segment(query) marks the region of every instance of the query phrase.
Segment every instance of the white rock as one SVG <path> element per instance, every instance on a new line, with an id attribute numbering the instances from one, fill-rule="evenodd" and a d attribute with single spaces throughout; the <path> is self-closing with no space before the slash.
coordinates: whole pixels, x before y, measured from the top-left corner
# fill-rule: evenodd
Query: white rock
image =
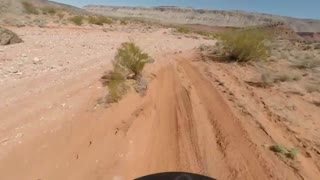
<path id="1" fill-rule="evenodd" d="M 40 62 L 42 60 L 40 58 L 36 57 L 33 59 L 33 63 L 36 64 Z"/>
<path id="2" fill-rule="evenodd" d="M 27 55 L 25 54 L 20 55 L 23 57 L 27 57 Z"/>

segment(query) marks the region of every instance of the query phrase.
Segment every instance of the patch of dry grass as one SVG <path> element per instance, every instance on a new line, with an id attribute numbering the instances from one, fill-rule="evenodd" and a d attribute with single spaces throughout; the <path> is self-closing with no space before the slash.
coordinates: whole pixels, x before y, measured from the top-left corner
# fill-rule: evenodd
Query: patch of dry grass
<path id="1" fill-rule="evenodd" d="M 302 60 L 301 58 L 293 60 L 290 62 L 292 63 L 294 67 L 301 69 L 311 69 L 315 68 L 320 67 L 320 60 L 315 57 L 311 56 L 305 56 Z"/>
<path id="2" fill-rule="evenodd" d="M 85 18 L 82 16 L 74 16 L 69 19 L 69 20 L 76 25 L 81 26 L 82 25 Z"/>
<path id="3" fill-rule="evenodd" d="M 43 14 L 49 15 L 53 16 L 54 15 L 58 12 L 58 9 L 54 7 L 50 6 L 46 6 L 46 7 L 41 8 Z"/>
<path id="4" fill-rule="evenodd" d="M 177 31 L 178 32 L 183 34 L 187 34 L 191 33 L 191 30 L 185 27 L 180 27 L 176 29 Z"/>
<path id="5" fill-rule="evenodd" d="M 113 22 L 113 20 L 109 18 L 102 16 L 89 16 L 88 19 L 88 23 L 91 24 L 99 25 L 101 26 L 105 24 L 112 24 Z"/>

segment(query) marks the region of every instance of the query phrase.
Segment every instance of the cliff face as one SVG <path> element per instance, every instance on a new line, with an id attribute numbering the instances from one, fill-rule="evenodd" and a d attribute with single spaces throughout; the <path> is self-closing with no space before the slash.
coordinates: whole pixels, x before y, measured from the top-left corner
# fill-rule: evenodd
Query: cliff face
<path id="1" fill-rule="evenodd" d="M 278 22 L 283 22 L 290 26 L 294 31 L 299 32 L 320 32 L 320 20 L 315 20 L 299 19 L 287 17 L 273 15 L 267 14 L 253 13 L 240 11 L 228 11 L 206 10 L 198 10 L 190 8 L 166 7 L 155 7 L 151 8 L 139 7 L 125 7 L 103 6 L 99 6 L 89 5 L 84 7 L 84 9 L 90 12 L 101 14 L 108 16 L 119 17 L 130 17 L 148 19 L 153 20 L 164 23 L 185 24 L 200 24 L 212 26 L 229 27 L 239 27 L 254 26 Z"/>

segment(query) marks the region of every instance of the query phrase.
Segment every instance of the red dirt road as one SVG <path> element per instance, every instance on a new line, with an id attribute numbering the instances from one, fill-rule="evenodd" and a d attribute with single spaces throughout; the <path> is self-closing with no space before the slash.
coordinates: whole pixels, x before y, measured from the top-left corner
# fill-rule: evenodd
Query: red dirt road
<path id="1" fill-rule="evenodd" d="M 33 138 L 29 140 L 27 144 L 22 144 L 1 160 L 0 166 L 2 179 L 130 179 L 152 173 L 167 171 L 184 171 L 198 173 L 221 179 L 303 179 L 289 167 L 277 160 L 277 157 L 269 157 L 267 151 L 255 144 L 249 137 L 247 131 L 233 113 L 228 104 L 215 88 L 190 61 L 179 59 L 163 66 L 150 85 L 147 97 L 141 98 L 134 94 L 128 95 L 124 100 L 108 109 L 100 108 L 94 109 L 96 95 L 98 91 L 93 88 L 81 89 L 70 99 L 82 107 L 75 117 L 71 118 L 66 114 L 62 114 L 66 120 L 61 123 L 61 128 L 54 130 L 50 133 L 43 133 L 38 129 Z M 316 174 L 306 174 L 311 176 L 305 179 L 316 179 Z"/>

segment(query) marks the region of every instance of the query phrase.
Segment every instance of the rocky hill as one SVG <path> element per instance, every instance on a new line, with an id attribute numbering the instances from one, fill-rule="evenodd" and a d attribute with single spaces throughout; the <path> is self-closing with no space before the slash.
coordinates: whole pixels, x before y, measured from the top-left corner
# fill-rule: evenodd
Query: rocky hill
<path id="1" fill-rule="evenodd" d="M 207 10 L 194 9 L 190 8 L 170 7 L 154 7 L 150 8 L 142 7 L 125 7 L 105 6 L 101 6 L 89 5 L 84 7 L 84 9 L 90 12 L 116 17 L 126 17 L 148 19 L 156 21 L 163 23 L 184 24 L 199 24 L 212 26 L 229 27 L 240 27 L 255 26 L 259 25 L 279 22 L 283 22 L 289 26 L 296 32 L 320 32 L 320 20 L 302 19 L 293 18 L 287 17 L 268 14 L 254 13 L 239 11 L 229 11 Z"/>
<path id="2" fill-rule="evenodd" d="M 3 24 L 14 23 L 12 24 L 18 23 L 22 23 L 27 21 L 31 18 L 27 18 L 26 15 L 28 15 L 25 11 L 24 7 L 23 6 L 23 2 L 27 2 L 34 5 L 36 8 L 51 7 L 59 9 L 62 9 L 66 11 L 71 12 L 74 14 L 87 14 L 88 12 L 80 8 L 79 8 L 65 4 L 53 2 L 54 1 L 44 0 L 0 0 L 0 25 Z"/>

